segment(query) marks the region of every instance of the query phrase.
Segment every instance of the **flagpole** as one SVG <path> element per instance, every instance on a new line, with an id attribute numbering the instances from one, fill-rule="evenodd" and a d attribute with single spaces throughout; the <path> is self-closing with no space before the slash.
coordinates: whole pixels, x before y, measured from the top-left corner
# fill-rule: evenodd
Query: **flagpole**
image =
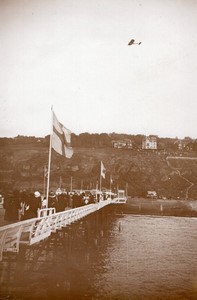
<path id="1" fill-rule="evenodd" d="M 97 197 L 98 193 L 97 195 L 98 189 L 98 179 L 96 182 L 96 201 L 97 203 L 97 199 L 98 195 Z"/>
<path id="2" fill-rule="evenodd" d="M 102 166 L 101 164 L 100 171 L 100 190 L 101 192 L 102 179 L 101 170 Z"/>
<path id="3" fill-rule="evenodd" d="M 46 174 L 45 170 L 45 166 L 44 165 L 43 174 L 44 181 L 43 184 L 43 195 L 45 198 L 45 172 Z"/>
<path id="4" fill-rule="evenodd" d="M 61 190 L 62 182 L 62 177 L 60 176 L 59 187 Z"/>
<path id="5" fill-rule="evenodd" d="M 110 200 L 111 198 L 111 184 L 112 178 L 110 173 L 110 175 Z"/>
<path id="6" fill-rule="evenodd" d="M 72 192 L 72 175 L 71 177 L 70 188 L 70 192 Z"/>
<path id="7" fill-rule="evenodd" d="M 118 192 L 119 190 L 119 184 L 117 184 L 117 195 L 120 193 Z"/>
<path id="8" fill-rule="evenodd" d="M 53 125 L 53 106 L 51 106 L 51 132 L 50 137 L 49 152 L 48 167 L 47 185 L 46 203 L 46 207 L 48 208 L 48 201 L 49 191 L 50 175 L 51 159 L 51 155 L 52 141 Z"/>
<path id="9" fill-rule="evenodd" d="M 126 181 L 126 198 L 128 195 L 128 183 Z"/>

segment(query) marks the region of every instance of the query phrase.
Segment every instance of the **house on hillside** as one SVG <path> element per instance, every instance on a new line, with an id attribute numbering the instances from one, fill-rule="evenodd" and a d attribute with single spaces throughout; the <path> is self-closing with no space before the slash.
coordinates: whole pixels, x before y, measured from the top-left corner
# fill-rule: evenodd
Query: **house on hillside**
<path id="1" fill-rule="evenodd" d="M 148 136 L 145 136 L 142 141 L 142 149 L 147 149 L 156 150 L 157 148 L 157 137 L 152 135 Z"/>
<path id="2" fill-rule="evenodd" d="M 125 140 L 120 140 L 112 141 L 112 146 L 113 148 L 124 149 L 131 149 L 133 148 L 132 141 L 127 139 L 123 139 Z"/>
<path id="3" fill-rule="evenodd" d="M 177 150 L 182 151 L 190 152 L 195 150 L 195 145 L 193 141 L 187 140 L 178 140 L 174 142 L 175 146 L 176 144 Z"/>

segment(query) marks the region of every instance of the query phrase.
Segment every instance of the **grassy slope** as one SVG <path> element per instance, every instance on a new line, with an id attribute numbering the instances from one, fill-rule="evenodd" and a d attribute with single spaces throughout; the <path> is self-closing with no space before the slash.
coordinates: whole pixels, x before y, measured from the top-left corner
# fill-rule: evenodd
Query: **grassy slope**
<path id="1" fill-rule="evenodd" d="M 66 159 L 52 151 L 51 179 L 50 184 L 51 189 L 55 189 L 59 186 L 61 177 L 62 187 L 69 189 L 71 176 L 72 176 L 73 188 L 80 188 L 82 183 L 84 188 L 95 188 L 98 180 L 99 182 L 100 162 L 102 160 L 107 170 L 106 179 L 101 182 L 103 187 L 109 188 L 109 179 L 111 174 L 113 178 L 113 187 L 125 188 L 127 182 L 128 184 L 128 194 L 135 196 L 145 196 L 147 190 L 156 190 L 159 195 L 173 198 L 176 197 L 184 198 L 188 187 L 190 186 L 190 182 L 194 183 L 188 194 L 189 198 L 197 199 L 197 181 L 196 160 L 171 160 L 167 163 L 166 159 L 162 154 L 154 152 L 124 150 L 107 148 L 95 149 L 86 148 L 82 149 L 76 148 L 72 159 Z M 20 189 L 25 188 L 33 190 L 37 189 L 43 191 L 43 172 L 44 166 L 48 164 L 48 148 L 30 145 L 18 146 L 11 145 L 4 147 L 0 147 L 0 189 L 3 190 L 13 188 Z"/>

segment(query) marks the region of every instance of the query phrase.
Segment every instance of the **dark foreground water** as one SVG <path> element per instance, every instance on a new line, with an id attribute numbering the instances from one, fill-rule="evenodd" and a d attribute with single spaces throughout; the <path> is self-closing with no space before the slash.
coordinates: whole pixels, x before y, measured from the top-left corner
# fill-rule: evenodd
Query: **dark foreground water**
<path id="1" fill-rule="evenodd" d="M 54 234 L 46 241 L 31 247 L 21 247 L 20 252 L 17 256 L 13 254 L 6 256 L 0 264 L 0 299 L 63 299 L 67 300 L 88 299 L 97 300 L 112 299 L 116 300 L 155 299 L 197 299 L 197 218 L 179 217 L 158 217 L 152 216 L 122 215 L 108 207 L 65 229 Z"/>

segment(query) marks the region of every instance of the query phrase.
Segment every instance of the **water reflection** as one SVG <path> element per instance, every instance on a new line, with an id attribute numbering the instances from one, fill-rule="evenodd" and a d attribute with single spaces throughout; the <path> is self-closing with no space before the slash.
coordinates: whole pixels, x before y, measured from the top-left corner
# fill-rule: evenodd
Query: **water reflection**
<path id="1" fill-rule="evenodd" d="M 125 215 L 121 220 L 122 231 L 118 234 L 114 229 L 114 234 L 115 238 L 108 248 L 109 258 L 107 264 L 108 269 L 100 278 L 99 284 L 97 287 L 98 294 L 96 299 L 118 299 L 122 300 L 139 299 L 197 299 L 197 254 L 196 250 L 197 244 L 196 232 L 197 218 L 160 217 L 140 216 Z M 113 226 L 117 227 L 120 220 L 118 219 Z"/>
<path id="2" fill-rule="evenodd" d="M 0 283 L 1 281 L 1 290 L 0 294 L 2 299 L 25 299 L 92 299 L 96 292 L 94 291 L 93 284 L 95 272 L 103 272 L 103 265 L 105 265 L 105 257 L 107 254 L 107 249 L 110 238 L 110 232 L 116 217 L 113 208 L 107 208 L 87 217 L 81 221 L 74 224 L 54 234 L 44 242 L 28 247 L 21 245 L 19 255 L 8 254 L 0 264 L 1 272 Z"/>

